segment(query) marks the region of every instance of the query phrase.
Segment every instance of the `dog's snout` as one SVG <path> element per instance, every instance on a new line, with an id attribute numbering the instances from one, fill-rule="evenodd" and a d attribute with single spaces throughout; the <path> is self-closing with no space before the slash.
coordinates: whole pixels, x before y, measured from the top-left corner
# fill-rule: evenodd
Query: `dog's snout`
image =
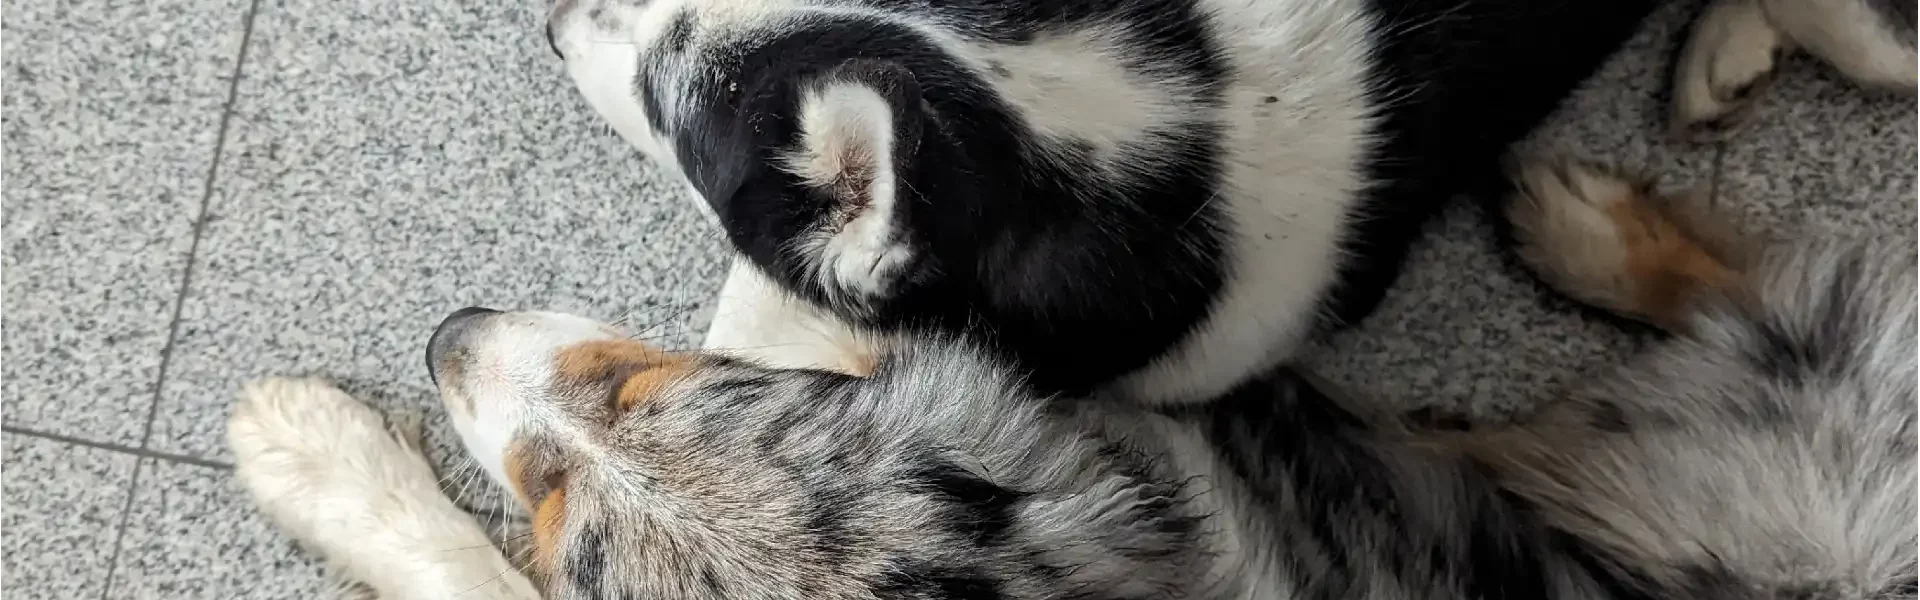
<path id="1" fill-rule="evenodd" d="M 499 314 L 500 311 L 476 306 L 472 306 L 457 310 L 445 317 L 435 329 L 428 342 L 426 350 L 426 359 L 429 375 L 437 386 L 440 371 L 445 365 L 445 359 L 449 350 L 461 344 L 465 335 L 488 315 Z"/>
<path id="2" fill-rule="evenodd" d="M 565 61 L 565 56 L 557 42 L 556 27 L 565 22 L 566 17 L 577 7 L 577 0 L 558 0 L 553 5 L 543 26 L 548 44 L 555 55 Z"/>
<path id="3" fill-rule="evenodd" d="M 554 31 L 553 22 L 550 18 L 543 27 L 548 44 L 554 55 L 564 61 L 565 57 L 558 45 Z"/>

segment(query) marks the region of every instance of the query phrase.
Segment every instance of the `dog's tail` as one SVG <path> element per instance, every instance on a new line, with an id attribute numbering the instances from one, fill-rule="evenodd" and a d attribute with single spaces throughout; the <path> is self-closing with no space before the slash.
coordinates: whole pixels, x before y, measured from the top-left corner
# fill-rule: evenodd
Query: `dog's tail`
<path id="1" fill-rule="evenodd" d="M 475 519 L 444 496 L 433 472 L 414 441 L 388 429 L 378 412 L 320 380 L 279 378 L 250 383 L 229 420 L 228 441 L 236 457 L 237 476 L 261 508 L 287 532 L 333 564 L 342 576 L 372 589 L 379 597 L 393 599 L 538 600 L 537 588 L 496 548 Z"/>

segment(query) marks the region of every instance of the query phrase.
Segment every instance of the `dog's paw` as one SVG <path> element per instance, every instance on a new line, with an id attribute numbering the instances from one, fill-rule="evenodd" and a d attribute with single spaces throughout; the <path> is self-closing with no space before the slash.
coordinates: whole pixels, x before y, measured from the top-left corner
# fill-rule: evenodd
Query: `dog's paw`
<path id="1" fill-rule="evenodd" d="M 1618 215 L 1629 214 L 1644 190 L 1628 179 L 1587 166 L 1560 161 L 1519 164 L 1512 174 L 1517 191 L 1507 204 L 1506 217 L 1512 228 L 1517 256 L 1552 287 L 1583 302 L 1609 310 L 1624 311 L 1634 306 L 1626 279 L 1631 243 L 1620 226 Z"/>
<path id="2" fill-rule="evenodd" d="M 1566 161 L 1536 161 L 1517 165 L 1512 174 L 1517 190 L 1506 206 L 1506 218 L 1512 226 L 1516 254 L 1536 275 L 1554 289 L 1584 303 L 1673 330 L 1682 323 L 1688 299 L 1702 286 L 1717 287 L 1731 282 L 1739 253 L 1733 226 L 1705 208 L 1705 194 L 1659 196 L 1650 180 L 1620 174 L 1600 167 Z"/>
<path id="3" fill-rule="evenodd" d="M 501 555 L 472 516 L 460 510 L 441 492 L 438 479 L 418 447 L 418 423 L 401 419 L 390 425 L 379 412 L 323 380 L 306 378 L 268 378 L 246 386 L 228 421 L 228 442 L 236 458 L 236 477 L 263 511 L 287 533 L 329 561 L 344 581 L 357 582 L 380 598 L 458 598 L 521 600 L 539 597 L 532 584 Z"/>
<path id="4" fill-rule="evenodd" d="M 228 421 L 228 442 L 243 469 L 259 460 L 276 461 L 336 460 L 364 452 L 365 442 L 375 442 L 376 447 L 393 442 L 384 420 L 378 412 L 322 379 L 277 377 L 264 379 L 247 384 Z"/>
<path id="5" fill-rule="evenodd" d="M 424 481 L 430 484 L 438 480 L 416 446 L 391 427 L 379 412 L 324 380 L 312 378 L 270 378 L 248 383 L 228 420 L 228 443 L 236 458 L 236 477 L 252 493 L 265 511 L 278 517 L 320 514 L 299 506 L 321 497 L 333 500 L 333 508 L 375 504 L 391 487 Z M 333 535 L 337 533 L 323 527 L 298 532 L 303 537 Z M 300 530 L 312 524 L 308 519 L 282 519 L 284 525 Z"/>
<path id="6" fill-rule="evenodd" d="M 1788 40 L 1771 25 L 1756 0 L 1715 0 L 1695 23 L 1675 66 L 1670 125 L 1674 138 L 1693 141 L 1712 141 L 1725 138 L 1747 118 L 1758 94 L 1767 87 L 1781 59 L 1790 48 Z"/>

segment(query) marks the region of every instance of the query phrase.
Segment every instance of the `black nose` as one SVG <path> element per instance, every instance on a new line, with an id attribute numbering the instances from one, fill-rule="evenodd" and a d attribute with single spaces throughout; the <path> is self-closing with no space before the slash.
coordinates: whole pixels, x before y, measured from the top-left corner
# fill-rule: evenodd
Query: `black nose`
<path id="1" fill-rule="evenodd" d="M 550 9 L 544 27 L 548 43 L 554 54 L 564 61 L 565 57 L 556 43 L 555 24 L 564 23 L 566 18 L 579 6 L 578 0 L 556 0 Z"/>
<path id="2" fill-rule="evenodd" d="M 481 317 L 499 313 L 500 311 L 482 307 L 474 306 L 460 309 L 450 314 L 442 320 L 429 339 L 426 350 L 426 362 L 430 378 L 437 386 L 438 382 L 438 371 L 447 350 L 459 344 L 464 336 Z"/>

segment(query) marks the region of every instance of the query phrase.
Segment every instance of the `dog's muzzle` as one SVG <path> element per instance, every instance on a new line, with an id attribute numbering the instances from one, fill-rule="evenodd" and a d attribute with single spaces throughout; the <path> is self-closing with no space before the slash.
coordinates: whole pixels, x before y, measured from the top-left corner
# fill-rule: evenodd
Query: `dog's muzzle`
<path id="1" fill-rule="evenodd" d="M 566 57 L 558 45 L 555 30 L 556 24 L 561 23 L 578 5 L 578 0 L 557 0 L 551 9 L 543 26 L 546 39 L 552 52 L 564 61 Z"/>
<path id="2" fill-rule="evenodd" d="M 430 379 L 438 386 L 439 374 L 449 351 L 464 344 L 469 333 L 488 316 L 498 314 L 497 310 L 475 306 L 460 309 L 445 317 L 435 329 L 428 342 L 426 350 L 426 361 Z"/>

